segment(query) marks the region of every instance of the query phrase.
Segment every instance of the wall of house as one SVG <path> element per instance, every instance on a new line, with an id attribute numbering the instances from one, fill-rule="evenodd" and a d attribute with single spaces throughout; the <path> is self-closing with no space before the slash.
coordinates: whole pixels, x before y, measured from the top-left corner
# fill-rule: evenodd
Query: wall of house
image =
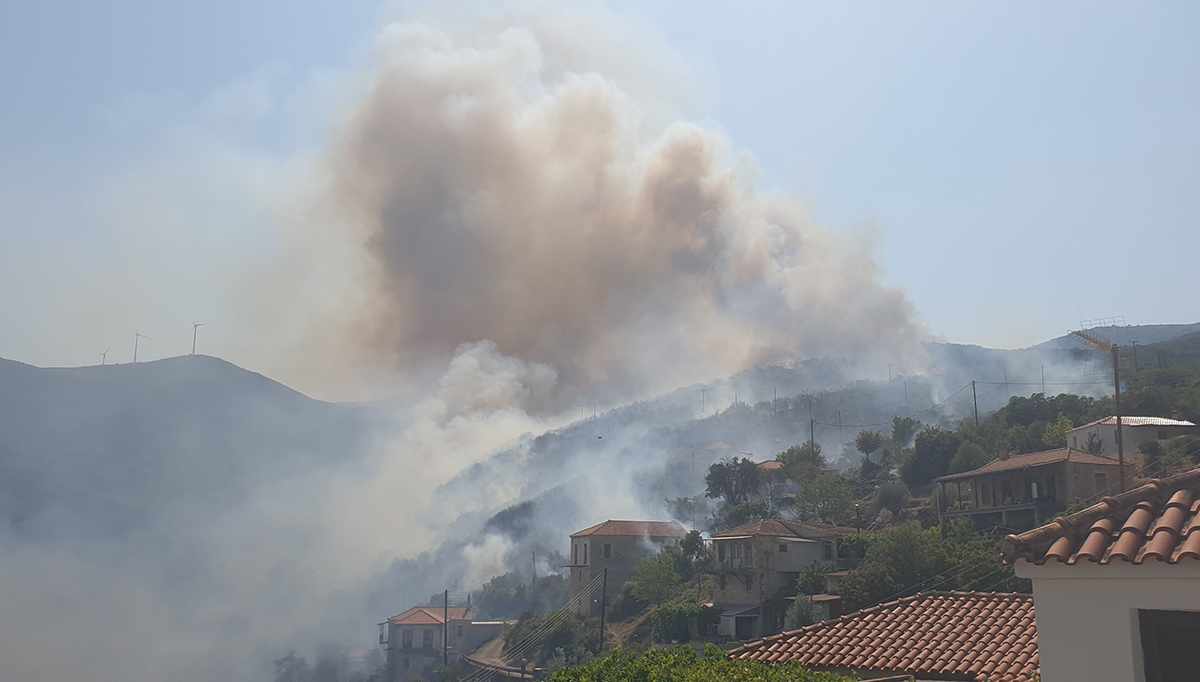
<path id="1" fill-rule="evenodd" d="M 1123 423 L 1122 432 L 1124 449 L 1127 455 L 1137 451 L 1139 443 L 1145 440 L 1155 440 L 1162 444 L 1171 439 L 1181 435 L 1193 435 L 1200 436 L 1200 427 L 1172 426 L 1130 426 Z M 1115 425 L 1100 425 L 1072 430 L 1067 433 L 1067 442 L 1070 447 L 1081 450 L 1086 450 L 1089 433 L 1095 433 L 1102 439 L 1103 449 L 1100 454 L 1114 458 L 1117 454 L 1116 426 Z"/>
<path id="2" fill-rule="evenodd" d="M 626 582 L 632 578 L 637 567 L 641 562 L 657 553 L 663 546 L 680 542 L 678 538 L 654 538 L 627 536 L 590 535 L 571 539 L 570 558 L 572 566 L 570 574 L 571 594 L 573 599 L 607 568 L 608 572 L 607 587 L 610 603 Z M 581 605 L 575 611 L 585 616 L 598 608 L 599 592 L 592 601 Z M 610 546 L 609 556 L 605 556 L 605 544 Z"/>
<path id="3" fill-rule="evenodd" d="M 1078 680 L 1093 682 L 1145 682 L 1138 616 L 1138 609 L 1200 612 L 1200 562 L 1192 561 L 1175 565 L 1152 563 L 1136 566 L 1123 563 L 1107 566 L 1050 564 L 1038 567 L 1020 560 L 1016 566 L 1017 575 L 1033 580 L 1039 652 L 1043 682 L 1072 682 Z"/>

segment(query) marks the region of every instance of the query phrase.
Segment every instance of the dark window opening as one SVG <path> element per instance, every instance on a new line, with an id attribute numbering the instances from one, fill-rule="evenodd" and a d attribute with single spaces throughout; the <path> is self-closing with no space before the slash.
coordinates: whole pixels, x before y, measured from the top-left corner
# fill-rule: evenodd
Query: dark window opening
<path id="1" fill-rule="evenodd" d="M 583 544 L 583 562 L 585 565 L 588 564 L 588 543 Z"/>
<path id="2" fill-rule="evenodd" d="M 719 561 L 724 561 L 726 557 L 726 546 L 722 543 L 718 545 L 718 557 Z"/>
<path id="3" fill-rule="evenodd" d="M 1013 504 L 1013 489 L 1011 480 L 1006 480 L 1001 483 L 1002 505 L 1009 505 Z"/>
<path id="4" fill-rule="evenodd" d="M 1143 656 L 1143 660 L 1146 682 L 1182 682 L 1195 679 L 1196 672 L 1200 667 L 1200 647 L 1195 646 L 1200 640 L 1200 612 L 1138 610 Z"/>
<path id="5" fill-rule="evenodd" d="M 1050 501 L 1055 501 L 1057 496 L 1056 483 L 1055 477 L 1052 475 L 1047 477 L 1046 490 L 1046 499 Z"/>
<path id="6" fill-rule="evenodd" d="M 425 649 L 433 649 L 433 636 L 434 634 L 432 630 L 424 630 L 422 634 L 422 647 Z"/>
<path id="7" fill-rule="evenodd" d="M 1108 487 L 1107 483 L 1106 474 L 1102 473 L 1094 473 L 1095 492 L 1099 495 L 1105 493 Z"/>
<path id="8" fill-rule="evenodd" d="M 413 634 L 412 630 L 407 629 L 402 631 L 402 648 L 407 649 L 411 649 L 413 644 Z"/>
<path id="9" fill-rule="evenodd" d="M 456 636 L 458 637 L 462 637 L 463 635 L 463 627 L 462 625 L 458 625 L 456 629 Z"/>
<path id="10" fill-rule="evenodd" d="M 578 554 L 579 556 L 578 547 L 578 543 L 573 546 L 573 551 L 572 564 L 578 564 Z"/>
<path id="11" fill-rule="evenodd" d="M 786 543 L 781 543 L 778 547 L 778 551 L 781 553 L 787 553 L 788 551 L 788 547 Z"/>
<path id="12" fill-rule="evenodd" d="M 409 669 L 410 665 L 410 660 L 408 657 L 404 657 L 406 658 L 403 658 L 403 668 L 405 669 Z"/>
<path id="13" fill-rule="evenodd" d="M 612 554 L 612 545 L 609 543 L 604 543 L 603 548 L 603 554 L 604 558 L 611 558 Z"/>
<path id="14" fill-rule="evenodd" d="M 825 542 L 827 543 L 823 543 L 823 558 L 828 560 L 833 558 L 833 547 L 831 543 Z"/>

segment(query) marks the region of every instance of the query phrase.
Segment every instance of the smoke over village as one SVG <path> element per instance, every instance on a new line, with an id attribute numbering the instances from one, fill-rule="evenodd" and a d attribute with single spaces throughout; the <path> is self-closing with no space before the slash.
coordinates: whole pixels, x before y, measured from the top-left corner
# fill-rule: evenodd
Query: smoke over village
<path id="1" fill-rule="evenodd" d="M 1075 512 L 1151 480 L 1187 475 L 1200 458 L 1193 374 L 1200 334 L 1193 301 L 1172 312 L 1128 310 L 1129 320 L 1075 293 L 1059 327 L 1009 346 L 944 332 L 943 320 L 977 311 L 928 312 L 889 270 L 887 220 L 824 218 L 818 185 L 781 181 L 707 107 L 709 70 L 652 23 L 598 4 L 518 3 L 384 6 L 343 65 L 294 74 L 271 65 L 199 97 L 134 95 L 99 109 L 123 151 L 82 158 L 60 177 L 63 206 L 39 198 L 37 173 L 0 175 L 8 205 L 0 214 L 11 249 L 0 265 L 0 501 L 0 678 L 18 680 L 364 682 L 569 677 L 616 649 L 641 652 L 710 645 L 752 662 L 764 637 L 851 622 L 855 611 L 942 590 L 1034 603 L 1015 553 L 1048 551 L 1003 540 Z M 965 476 L 1025 456 L 1063 450 L 1062 471 L 1000 488 Z M 904 575 L 871 574 L 887 547 L 938 543 L 940 562 Z M 647 590 L 653 566 L 676 561 L 660 599 Z M 1004 679 L 1033 680 L 1037 641 Z M 1028 273 L 982 259 L 977 271 L 999 279 Z M 918 285 L 921 295 L 971 286 L 948 279 Z M 832 674 L 859 674 L 866 667 L 801 661 Z M 947 258 L 933 252 L 907 261 L 932 272 Z M 768 571 L 759 536 L 787 568 Z M 63 237 L 78 222 L 93 225 L 86 238 Z"/>

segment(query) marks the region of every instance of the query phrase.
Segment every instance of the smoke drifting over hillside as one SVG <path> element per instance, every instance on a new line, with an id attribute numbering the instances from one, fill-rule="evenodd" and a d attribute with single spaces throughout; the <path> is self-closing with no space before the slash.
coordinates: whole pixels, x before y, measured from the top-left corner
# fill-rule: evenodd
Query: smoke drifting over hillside
<path id="1" fill-rule="evenodd" d="M 795 200 L 756 189 L 751 161 L 737 159 L 721 134 L 686 121 L 658 122 L 670 102 L 641 102 L 607 74 L 579 67 L 588 61 L 566 51 L 564 37 L 583 26 L 553 11 L 550 18 L 490 26 L 442 21 L 396 23 L 383 30 L 365 87 L 320 163 L 326 189 L 315 198 L 334 219 L 329 229 L 361 246 L 355 302 L 334 314 L 337 346 L 354 339 L 352 352 L 329 353 L 373 369 L 406 370 L 445 360 L 460 343 L 490 340 L 501 353 L 550 366 L 559 373 L 556 396 L 571 398 L 588 391 L 614 399 L 735 372 L 751 364 L 817 355 L 910 357 L 920 334 L 903 291 L 883 286 L 864 236 L 837 235 L 815 224 Z M 628 47 L 590 36 L 581 41 L 597 50 L 620 51 Z M 534 394 L 528 406 L 539 413 L 551 409 L 547 394 Z"/>
<path id="2" fill-rule="evenodd" d="M 917 358 L 921 331 L 903 291 L 882 284 L 865 236 L 838 234 L 815 224 L 796 200 L 757 188 L 752 162 L 714 129 L 671 117 L 670 84 L 653 75 L 674 69 L 664 52 L 629 43 L 610 18 L 541 8 L 467 20 L 458 15 L 399 22 L 384 28 L 350 98 L 340 109 L 326 147 L 281 161 L 246 193 L 264 192 L 281 234 L 278 258 L 266 264 L 250 256 L 211 259 L 222 288 L 238 291 L 223 307 L 243 313 L 230 357 L 322 395 L 351 395 L 365 383 L 376 396 L 407 384 L 425 387 L 394 418 L 323 468 L 286 464 L 291 444 L 256 448 L 263 470 L 278 474 L 234 499 L 194 476 L 159 509 L 102 543 L 74 533 L 72 498 L 65 495 L 55 538 L 0 533 L 0 670 L 15 679 L 261 680 L 288 645 L 311 657 L 320 644 L 369 644 L 373 623 L 459 578 L 469 584 L 505 568 L 528 547 L 511 534 L 481 531 L 490 515 L 516 501 L 559 496 L 537 508 L 528 531 L 553 548 L 576 524 L 622 516 L 663 517 L 663 497 L 698 491 L 655 486 L 672 463 L 653 457 L 678 444 L 646 434 L 695 417 L 697 408 L 682 399 L 651 414 L 596 422 L 600 430 L 531 437 L 575 417 L 581 399 L 614 405 L 767 362 L 823 356 L 898 363 Z M 206 454 L 177 446 L 195 432 L 222 426 L 180 409 L 178 418 L 145 423 L 115 408 L 93 428 L 138 440 L 152 466 L 174 471 L 212 463 Z M 97 483 L 97 515 L 141 500 L 133 475 Z M 207 196 L 182 181 L 173 191 L 199 205 Z M 84 435 L 73 434 L 73 454 L 88 456 Z"/>

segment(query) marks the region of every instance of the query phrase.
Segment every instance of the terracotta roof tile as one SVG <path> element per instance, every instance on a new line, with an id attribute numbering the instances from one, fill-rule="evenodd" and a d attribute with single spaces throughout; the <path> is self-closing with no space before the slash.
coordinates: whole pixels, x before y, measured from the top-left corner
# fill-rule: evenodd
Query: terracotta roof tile
<path id="1" fill-rule="evenodd" d="M 1005 540 L 1003 554 L 1005 561 L 1011 564 L 1019 559 L 1041 565 L 1049 561 L 1070 564 L 1085 562 L 1104 564 L 1119 561 L 1141 564 L 1149 560 L 1173 564 L 1183 560 L 1200 559 L 1200 498 L 1200 468 L 1165 479 L 1156 479 L 1119 495 L 1104 498 L 1100 503 L 1067 517 L 1061 517 L 1046 525 L 1019 535 L 1010 535 Z"/>
<path id="2" fill-rule="evenodd" d="M 795 537 L 826 536 L 841 537 L 857 533 L 856 529 L 820 523 L 800 521 L 792 521 L 776 519 L 766 519 L 748 523 L 713 535 L 714 538 L 749 536 Z"/>
<path id="3" fill-rule="evenodd" d="M 613 520 L 609 520 L 572 534 L 570 538 L 595 535 L 606 536 L 625 536 L 659 538 L 682 538 L 686 536 L 687 532 L 681 525 L 675 522 Z"/>
<path id="4" fill-rule="evenodd" d="M 388 619 L 389 623 L 396 625 L 420 625 L 443 624 L 445 611 L 443 606 L 431 605 L 433 606 L 417 606 Z M 448 611 L 450 621 L 459 620 L 470 620 L 472 616 L 471 607 L 451 606 Z"/>
<path id="5" fill-rule="evenodd" d="M 1084 464 L 1119 466 L 1117 460 L 1069 448 L 1061 448 L 1047 451 L 1010 456 L 1006 459 L 995 459 L 981 467 L 970 471 L 939 477 L 936 481 L 947 481 L 965 479 L 979 475 L 1046 465 L 1067 461 Z M 1126 468 L 1132 468 L 1127 461 Z"/>
<path id="6" fill-rule="evenodd" d="M 1197 425 L 1189 421 L 1169 419 L 1168 418 L 1136 416 L 1121 416 L 1122 426 L 1129 426 L 1133 427 L 1142 426 L 1173 426 L 1192 427 Z M 1071 430 L 1076 430 L 1099 425 L 1107 425 L 1116 426 L 1116 416 L 1110 416 L 1078 427 Z"/>
<path id="7" fill-rule="evenodd" d="M 999 682 L 1030 682 L 1040 673 L 1032 596 L 1008 593 L 930 592 L 871 607 L 862 611 L 738 648 L 729 653 L 734 658 L 766 661 L 797 660 L 814 667 L 847 669 L 873 673 L 920 674 L 937 678 L 962 677 Z"/>

